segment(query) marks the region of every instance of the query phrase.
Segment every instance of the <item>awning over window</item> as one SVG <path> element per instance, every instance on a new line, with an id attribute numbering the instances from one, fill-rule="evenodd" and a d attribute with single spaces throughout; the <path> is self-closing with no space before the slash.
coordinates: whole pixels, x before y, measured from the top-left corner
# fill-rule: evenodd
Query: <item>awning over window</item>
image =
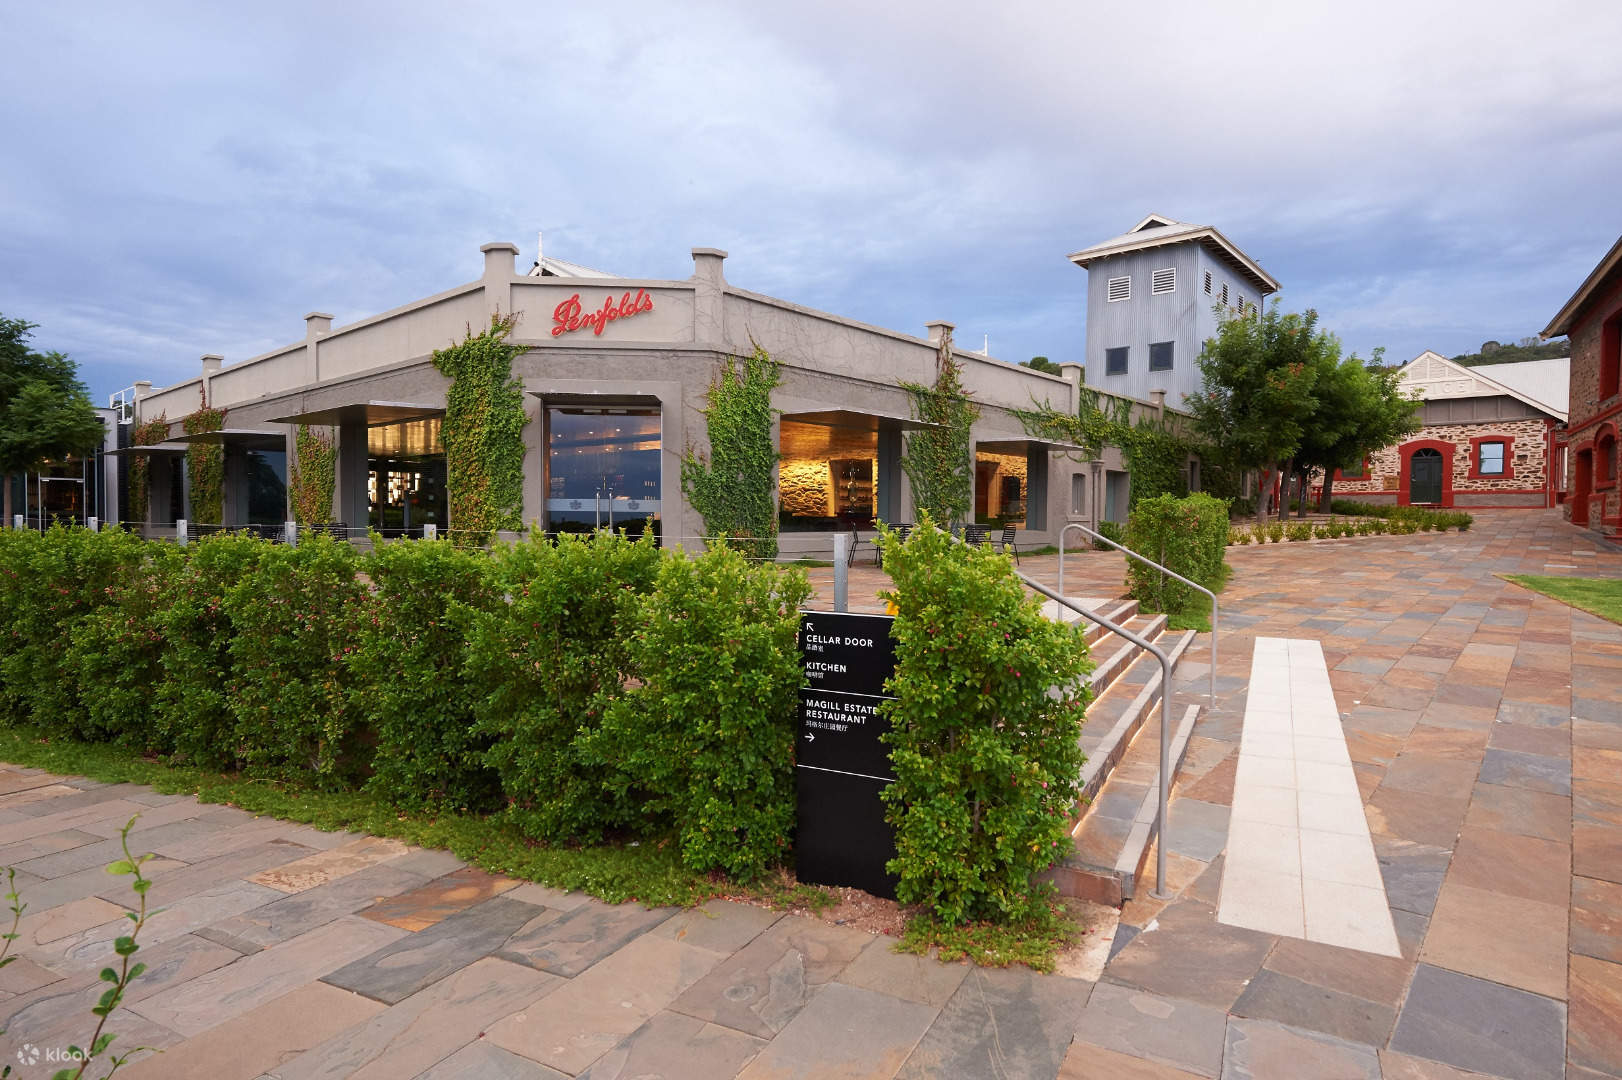
<path id="1" fill-rule="evenodd" d="M 1038 439 L 1012 439 L 1008 440 L 981 440 L 976 443 L 976 449 L 990 453 L 1011 454 L 1024 454 L 1032 447 L 1053 452 L 1063 452 L 1091 456 L 1086 448 L 1076 444 Z"/>
<path id="2" fill-rule="evenodd" d="M 783 414 L 781 420 L 822 426 L 846 428 L 867 431 L 877 431 L 883 429 L 919 430 L 944 426 L 897 416 L 840 409 Z"/>
<path id="3" fill-rule="evenodd" d="M 360 423 L 370 426 L 423 419 L 443 415 L 444 407 L 417 403 L 382 401 L 364 401 L 306 411 L 272 419 L 271 423 L 333 426 Z"/>
<path id="4" fill-rule="evenodd" d="M 154 455 L 182 454 L 186 452 L 188 446 L 184 443 L 169 441 L 156 444 L 124 447 L 107 451 L 108 455 L 121 456 Z"/>
<path id="5" fill-rule="evenodd" d="M 174 436 L 170 442 L 186 444 L 222 444 L 244 450 L 286 450 L 286 433 L 279 431 L 225 428 L 213 431 Z"/>

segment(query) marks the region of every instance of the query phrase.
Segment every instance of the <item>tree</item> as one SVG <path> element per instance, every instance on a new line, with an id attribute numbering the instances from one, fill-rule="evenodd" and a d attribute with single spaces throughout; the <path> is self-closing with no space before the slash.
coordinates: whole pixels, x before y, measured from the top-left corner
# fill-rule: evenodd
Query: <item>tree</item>
<path id="1" fill-rule="evenodd" d="M 60 352 L 37 353 L 27 344 L 36 325 L 0 314 L 0 483 L 4 487 L 3 510 L 5 522 L 9 524 L 13 516 L 11 475 L 38 470 L 47 460 L 91 452 L 103 439 L 103 428 L 72 360 Z"/>
<path id="2" fill-rule="evenodd" d="M 1029 361 L 1023 362 L 1018 366 L 1023 366 L 1033 370 L 1057 376 L 1062 374 L 1060 366 L 1045 356 L 1034 356 Z"/>
<path id="3" fill-rule="evenodd" d="M 1320 378 L 1339 361 L 1339 345 L 1332 335 L 1317 329 L 1317 312 L 1281 314 L 1277 300 L 1265 310 L 1218 309 L 1218 334 L 1206 342 L 1198 361 L 1204 380 L 1204 391 L 1186 398 L 1186 405 L 1193 414 L 1195 431 L 1214 448 L 1213 456 L 1229 466 L 1242 469 L 1280 467 L 1294 457 L 1318 405 L 1314 392 Z M 1256 513 L 1259 518 L 1265 506 L 1266 488 L 1258 484 Z M 1281 509 L 1288 500 L 1281 494 Z"/>
<path id="4" fill-rule="evenodd" d="M 1366 454 L 1390 445 L 1419 429 L 1418 402 L 1403 392 L 1398 369 L 1387 369 L 1380 364 L 1384 350 L 1377 350 L 1367 366 L 1355 354 L 1342 360 L 1320 378 L 1314 395 L 1319 404 L 1303 431 L 1303 437 L 1296 453 L 1296 467 L 1304 492 L 1306 477 L 1316 468 L 1325 473 L 1319 508 L 1326 511 L 1331 503 L 1334 470 L 1359 465 Z M 1299 513 L 1305 515 L 1304 498 Z"/>

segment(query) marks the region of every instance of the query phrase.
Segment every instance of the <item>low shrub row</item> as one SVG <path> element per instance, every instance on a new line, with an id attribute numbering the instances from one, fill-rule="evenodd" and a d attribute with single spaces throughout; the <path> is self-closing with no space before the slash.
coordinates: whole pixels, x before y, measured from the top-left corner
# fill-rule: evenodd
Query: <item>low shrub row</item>
<path id="1" fill-rule="evenodd" d="M 1412 522 L 1422 531 L 1442 531 L 1449 528 L 1456 528 L 1462 531 L 1468 530 L 1473 523 L 1473 516 L 1467 512 L 1461 511 L 1433 510 L 1422 507 L 1363 503 L 1351 500 L 1334 499 L 1331 503 L 1331 513 L 1351 516 L 1376 518 L 1396 522 Z"/>
<path id="2" fill-rule="evenodd" d="M 1233 527 L 1228 530 L 1227 545 L 1261 544 L 1374 535 L 1409 535 L 1423 531 L 1444 531 L 1449 528 L 1467 530 L 1474 521 L 1468 513 L 1445 511 L 1439 512 L 1407 507 L 1380 509 L 1405 511 L 1399 514 L 1345 521 L 1332 518 L 1326 522 L 1294 521 L 1259 522 L 1247 527 Z M 1337 509 L 1346 504 L 1336 500 Z"/>
<path id="3" fill-rule="evenodd" d="M 1199 493 L 1179 498 L 1170 494 L 1139 500 L 1131 511 L 1123 542 L 1127 548 L 1213 591 L 1221 586 L 1224 574 L 1224 549 L 1229 535 L 1227 501 Z M 1177 614 L 1203 610 L 1207 601 L 1192 588 L 1137 560 L 1128 559 L 1126 583 L 1129 594 L 1139 601 L 1144 610 Z"/>
<path id="4" fill-rule="evenodd" d="M 490 553 L 457 550 L 444 540 L 379 544 L 369 555 L 319 535 L 290 548 L 247 537 L 216 536 L 183 549 L 114 531 L 0 529 L 0 711 L 7 720 L 79 740 L 108 742 L 205 768 L 298 779 L 329 790 L 368 788 L 400 806 L 500 811 L 536 841 L 589 843 L 611 835 L 675 835 L 687 867 L 750 879 L 783 859 L 793 825 L 793 715 L 802 670 L 795 635 L 809 586 L 799 569 L 755 564 L 725 548 L 692 557 L 614 536 L 528 540 Z"/>

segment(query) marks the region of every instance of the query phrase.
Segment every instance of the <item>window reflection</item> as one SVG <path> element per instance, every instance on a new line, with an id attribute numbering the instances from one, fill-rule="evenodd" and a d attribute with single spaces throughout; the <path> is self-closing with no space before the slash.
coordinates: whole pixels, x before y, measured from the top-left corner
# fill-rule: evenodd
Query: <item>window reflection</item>
<path id="1" fill-rule="evenodd" d="M 624 530 L 635 537 L 650 527 L 658 533 L 661 508 L 662 418 L 658 408 L 604 407 L 552 407 L 547 410 L 547 452 L 545 466 L 547 528 L 552 531 L 585 532 L 604 527 Z"/>

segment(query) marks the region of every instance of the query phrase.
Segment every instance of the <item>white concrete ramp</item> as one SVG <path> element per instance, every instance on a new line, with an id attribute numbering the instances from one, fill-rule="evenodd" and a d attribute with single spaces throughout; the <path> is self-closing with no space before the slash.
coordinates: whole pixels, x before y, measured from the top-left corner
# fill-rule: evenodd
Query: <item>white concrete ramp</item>
<path id="1" fill-rule="evenodd" d="M 1257 638 L 1242 733 L 1218 915 L 1218 922 L 1389 956 L 1400 956 L 1394 927 L 1321 648 L 1314 640 Z"/>

